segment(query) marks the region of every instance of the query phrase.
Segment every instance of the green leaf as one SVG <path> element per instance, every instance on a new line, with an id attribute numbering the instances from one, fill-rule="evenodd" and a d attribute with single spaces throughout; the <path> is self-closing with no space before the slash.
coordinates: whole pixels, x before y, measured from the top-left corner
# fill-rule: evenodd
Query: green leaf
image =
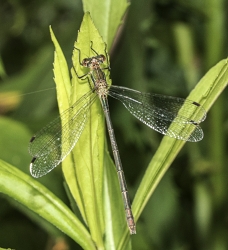
<path id="1" fill-rule="evenodd" d="M 75 200 L 83 218 L 90 230 L 93 239 L 96 243 L 98 247 L 102 248 L 103 246 L 104 221 L 103 214 L 103 174 L 104 140 L 104 120 L 99 101 L 98 99 L 92 106 L 90 112 L 88 120 L 80 138 L 72 152 L 62 163 L 64 173 L 66 181 L 71 193 Z M 62 105 L 67 109 L 70 105 L 67 103 L 63 105 L 64 99 L 67 98 L 68 103 L 72 104 L 89 91 L 91 90 L 87 80 L 81 80 L 76 76 L 75 71 L 76 69 L 78 75 L 84 75 L 86 72 L 83 67 L 79 64 L 79 58 L 90 57 L 94 55 L 94 53 L 91 49 L 91 40 L 93 43 L 93 49 L 100 53 L 104 54 L 105 50 L 105 45 L 98 33 L 90 18 L 89 14 L 85 14 L 79 33 L 77 42 L 75 46 L 78 50 L 74 50 L 73 56 L 72 85 L 67 81 L 67 87 L 63 86 L 63 72 L 67 71 L 65 61 L 56 40 L 54 44 L 56 48 L 54 65 L 55 79 L 59 104 L 62 109 Z M 61 66 L 60 66 L 63 62 L 64 71 Z M 64 91 L 65 96 L 61 95 Z"/>
<path id="2" fill-rule="evenodd" d="M 122 22 L 122 19 L 130 3 L 128 1 L 124 0 L 112 0 L 108 1 L 98 0 L 83 0 L 83 6 L 84 12 L 90 12 L 90 13 L 95 25 L 96 26 L 104 41 L 108 44 L 108 48 L 111 48 L 111 46 L 113 42 L 119 26 Z"/>
<path id="3" fill-rule="evenodd" d="M 62 166 L 66 182 L 68 186 L 72 196 L 76 203 L 84 220 L 90 231 L 93 240 L 98 248 L 114 249 L 123 244 L 123 232 L 128 231 L 125 217 L 123 204 L 117 177 L 116 171 L 108 153 L 105 149 L 105 125 L 103 113 L 98 96 L 97 99 L 90 108 L 89 116 L 84 129 L 76 145 L 69 156 L 62 162 Z M 94 25 L 89 13 L 86 13 L 83 19 L 73 53 L 72 61 L 74 66 L 71 70 L 72 78 L 70 85 L 67 79 L 67 88 L 63 83 L 64 74 L 68 77 L 67 73 L 63 72 L 68 72 L 64 57 L 56 39 L 52 32 L 52 38 L 56 49 L 54 67 L 55 79 L 58 97 L 61 113 L 63 106 L 67 108 L 74 103 L 91 90 L 92 83 L 88 76 L 87 80 L 86 75 L 89 71 L 89 69 L 81 66 L 81 63 L 84 58 L 92 57 L 101 54 L 105 55 L 107 59 L 107 65 L 109 64 L 109 60 L 105 44 Z M 124 240 L 125 249 L 130 249 L 129 234 Z M 111 84 L 108 70 L 104 70 L 108 84 Z M 116 204 L 118 204 L 119 209 L 116 209 Z M 65 97 L 68 101 L 63 101 Z M 80 79 L 79 76 L 85 76 Z M 104 167 L 106 170 L 104 174 Z"/>
<path id="4" fill-rule="evenodd" d="M 166 172 L 178 153 L 184 145 L 185 141 L 176 140 L 165 136 L 162 141 L 156 153 L 152 159 L 149 165 L 138 189 L 133 203 L 133 210 L 136 220 L 138 219 L 150 197 L 163 176 Z M 207 72 L 207 73 L 200 81 L 188 97 L 188 99 L 193 100 L 201 104 L 208 111 L 219 95 L 227 85 L 228 73 L 228 68 L 227 59 L 221 61 Z M 186 132 L 188 128 L 186 125 Z"/>
<path id="5" fill-rule="evenodd" d="M 103 197 L 103 179 L 104 157 L 104 141 L 105 127 L 103 113 L 98 97 L 97 99 L 90 109 L 90 113 L 84 129 L 76 146 L 73 151 L 73 156 L 75 167 L 75 180 L 73 184 L 71 180 L 71 183 L 74 187 L 76 182 L 78 186 L 78 191 L 73 193 L 84 219 L 90 230 L 93 239 L 96 243 L 98 247 L 103 247 L 104 222 Z M 88 83 L 88 79 L 82 80 L 75 75 L 75 70 L 79 76 L 86 74 L 88 70 L 80 65 L 79 61 L 86 57 L 91 57 L 95 55 L 90 46 L 99 54 L 105 54 L 105 45 L 93 23 L 88 13 L 84 15 L 75 47 L 72 60 L 73 60 L 74 69 L 72 69 L 73 77 L 72 81 L 73 85 L 73 89 L 72 98 L 73 102 L 78 100 L 78 99 L 89 91 L 91 91 L 90 86 L 93 82 Z M 80 193 L 79 190 L 83 190 Z"/>
<path id="6" fill-rule="evenodd" d="M 105 244 L 105 249 L 131 249 L 130 235 L 125 216 L 123 202 L 118 180 L 115 166 L 107 152 L 106 151 L 105 158 L 105 171 L 104 190 L 105 222 L 105 233 L 106 237 Z M 124 238 L 123 236 L 126 231 L 127 233 Z"/>
<path id="7" fill-rule="evenodd" d="M 51 223 L 62 231 L 74 240 L 79 244 L 85 249 L 96 249 L 96 248 L 88 232 L 84 226 L 77 218 L 67 206 L 52 193 L 41 184 L 32 178 L 11 165 L 1 160 L 0 161 L 0 192 L 5 194 L 16 200 Z"/>
<path id="8" fill-rule="evenodd" d="M 56 84 L 57 96 L 60 113 L 67 109 L 70 105 L 71 97 L 70 90 L 71 92 L 71 84 L 68 66 L 66 60 L 59 44 L 50 26 L 50 30 L 51 38 L 53 42 L 55 47 L 54 60 L 54 79 Z"/>

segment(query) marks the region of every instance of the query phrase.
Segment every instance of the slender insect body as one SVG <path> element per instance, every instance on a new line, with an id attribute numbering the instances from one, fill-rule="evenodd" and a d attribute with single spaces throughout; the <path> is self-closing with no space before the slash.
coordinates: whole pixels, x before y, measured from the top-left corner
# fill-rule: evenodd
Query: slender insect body
<path id="1" fill-rule="evenodd" d="M 123 200 L 127 223 L 131 234 L 136 234 L 136 227 L 131 209 L 131 204 L 117 144 L 109 112 L 108 95 L 122 102 L 131 114 L 148 126 L 158 132 L 180 140 L 195 142 L 200 141 L 203 137 L 203 132 L 199 125 L 206 117 L 206 113 L 203 107 L 197 102 L 173 97 L 154 94 L 143 93 L 132 89 L 119 86 L 109 86 L 106 80 L 105 70 L 110 70 L 107 53 L 106 56 L 97 53 L 92 47 L 92 42 L 90 49 L 94 52 L 95 56 L 93 57 L 80 60 L 80 50 L 76 48 L 79 52 L 79 61 L 80 65 L 89 69 L 89 72 L 81 76 L 75 71 L 78 78 L 83 80 L 88 79 L 92 90 L 82 96 L 79 100 L 63 113 L 34 136 L 30 139 L 29 152 L 33 157 L 30 166 L 30 171 L 33 176 L 37 178 L 46 174 L 58 165 L 71 151 L 79 139 L 87 121 L 89 110 L 91 106 L 95 101 L 98 95 L 100 100 L 105 116 L 118 178 Z M 107 65 L 103 64 L 107 59 Z"/>
<path id="2" fill-rule="evenodd" d="M 89 75 L 94 85 L 94 89 L 99 97 L 105 116 L 111 144 L 114 159 L 118 177 L 124 205 L 128 226 L 131 234 L 136 234 L 136 227 L 131 209 L 131 205 L 128 193 L 127 186 L 121 162 L 118 148 L 115 137 L 114 130 L 112 125 L 110 116 L 109 111 L 109 107 L 107 98 L 109 91 L 109 87 L 107 83 L 105 73 L 102 69 L 101 66 L 106 59 L 104 55 L 98 55 L 91 58 L 87 58 L 83 59 L 81 65 L 90 69 L 90 71 L 87 75 L 89 78 Z M 109 69 L 109 64 L 105 69 Z"/>

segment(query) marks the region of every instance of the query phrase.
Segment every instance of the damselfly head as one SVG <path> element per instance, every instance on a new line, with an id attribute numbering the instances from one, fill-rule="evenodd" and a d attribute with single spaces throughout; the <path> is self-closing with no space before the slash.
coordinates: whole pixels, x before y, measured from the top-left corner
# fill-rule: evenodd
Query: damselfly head
<path id="1" fill-rule="evenodd" d="M 106 59 L 106 58 L 103 54 L 99 54 L 101 55 L 98 55 L 94 57 L 91 58 L 91 62 L 97 64 L 102 64 Z"/>
<path id="2" fill-rule="evenodd" d="M 98 55 L 94 57 L 88 58 L 84 58 L 82 61 L 81 65 L 85 67 L 91 68 L 95 68 L 100 67 L 99 65 L 103 63 L 106 59 L 106 57 L 105 56 L 101 54 L 102 55 Z"/>

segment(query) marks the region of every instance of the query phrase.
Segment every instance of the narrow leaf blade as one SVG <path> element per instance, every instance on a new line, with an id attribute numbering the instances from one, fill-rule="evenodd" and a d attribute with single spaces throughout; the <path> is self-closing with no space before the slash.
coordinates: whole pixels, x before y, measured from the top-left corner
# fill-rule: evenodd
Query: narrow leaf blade
<path id="1" fill-rule="evenodd" d="M 60 200 L 57 197 L 41 184 L 32 178 L 11 165 L 1 160 L 0 161 L 0 192 L 5 194 L 11 197 L 19 202 L 51 223 L 62 231 L 74 240 L 84 248 L 82 249 L 96 249 L 92 240 L 88 232 L 84 226 L 66 205 Z"/>
<path id="2" fill-rule="evenodd" d="M 142 180 L 140 185 L 137 191 L 133 204 L 133 210 L 137 221 L 150 197 L 163 176 L 185 143 L 185 141 L 176 140 L 165 136 L 162 141 L 156 153 L 153 157 Z M 219 95 L 227 85 L 228 73 L 228 68 L 227 59 L 221 61 L 207 72 L 207 73 L 200 81 L 193 90 L 188 97 L 188 99 L 193 100 L 201 104 L 208 111 L 215 101 Z M 186 126 L 187 131 L 189 126 Z M 189 135 L 191 132 L 189 130 Z"/>

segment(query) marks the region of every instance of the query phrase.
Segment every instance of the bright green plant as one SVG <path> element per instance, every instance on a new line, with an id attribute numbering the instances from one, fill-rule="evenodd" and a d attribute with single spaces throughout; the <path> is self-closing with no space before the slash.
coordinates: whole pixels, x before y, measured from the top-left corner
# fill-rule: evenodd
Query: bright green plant
<path id="1" fill-rule="evenodd" d="M 79 244 L 85 249 L 131 249 L 129 233 L 125 221 L 122 201 L 114 166 L 108 152 L 105 137 L 105 124 L 101 108 L 98 100 L 91 108 L 90 118 L 77 144 L 72 153 L 62 163 L 63 171 L 66 183 L 73 202 L 77 204 L 83 219 L 82 221 L 59 199 L 49 190 L 31 177 L 23 173 L 16 168 L 3 161 L 0 162 L 0 191 L 16 200 L 55 226 Z M 164 137 L 156 153 L 153 157 L 138 188 L 132 205 L 134 216 L 137 221 L 145 206 L 162 177 L 167 170 L 178 153 L 185 143 L 168 137 Z M 51 28 L 51 37 L 55 47 L 54 72 L 57 91 L 57 96 L 60 112 L 64 111 L 81 96 L 89 90 L 88 82 L 79 80 L 75 74 L 75 69 L 79 75 L 86 74 L 79 64 L 79 57 L 77 49 L 73 53 L 73 62 L 74 68 L 71 69 L 72 78 L 71 80 L 65 58 Z M 91 13 L 96 26 L 103 37 L 103 42 L 88 13 L 85 14 L 75 46 L 80 50 L 81 58 L 90 57 L 92 52 L 90 48 L 92 40 L 94 49 L 100 54 L 105 54 L 105 41 L 110 48 L 120 20 L 127 6 L 126 2 L 118 15 L 107 17 L 114 26 L 112 29 L 101 21 L 100 12 L 94 12 L 96 8 L 92 9 Z M 218 96 L 226 86 L 228 77 L 227 60 L 223 60 L 208 71 L 187 98 L 201 103 L 208 111 Z M 83 7 L 87 9 L 86 2 Z"/>

